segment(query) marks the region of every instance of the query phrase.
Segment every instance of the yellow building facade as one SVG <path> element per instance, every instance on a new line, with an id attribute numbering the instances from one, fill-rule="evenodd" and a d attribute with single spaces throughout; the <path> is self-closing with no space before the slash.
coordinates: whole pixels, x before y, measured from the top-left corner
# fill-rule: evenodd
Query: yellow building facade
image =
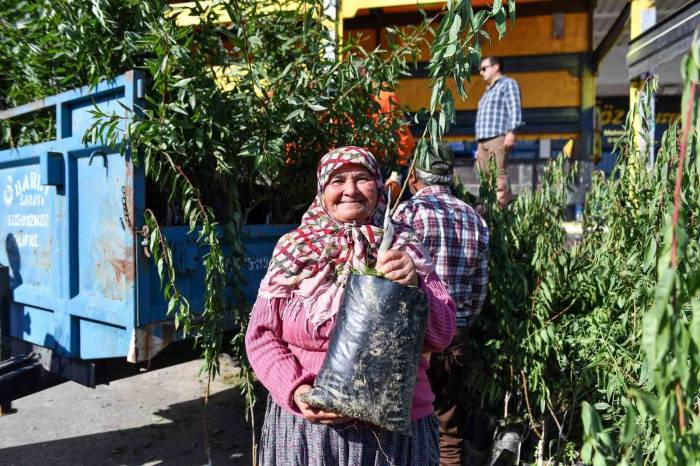
<path id="1" fill-rule="evenodd" d="M 519 133 L 522 141 L 565 141 L 573 138 L 578 140 L 577 148 L 580 156 L 586 158 L 591 155 L 595 99 L 595 80 L 592 70 L 592 34 L 593 4 L 585 0 L 550 1 L 534 0 L 518 0 L 515 24 L 508 22 L 508 31 L 500 42 L 494 24 L 489 24 L 487 29 L 492 39 L 481 44 L 483 56 L 496 55 L 502 59 L 505 73 L 517 81 L 521 89 L 524 125 Z M 419 24 L 422 17 L 415 2 L 396 0 L 345 0 L 340 9 L 343 38 L 355 37 L 367 50 L 387 44 L 387 28 L 394 27 L 404 28 Z M 469 97 L 466 101 L 456 100 L 457 121 L 446 139 L 453 141 L 473 141 L 476 107 L 486 85 L 478 74 L 474 74 L 466 87 Z M 400 103 L 412 111 L 428 106 L 431 93 L 430 81 L 425 70 L 429 57 L 427 48 L 420 56 L 417 68 L 410 77 L 403 78 L 396 90 Z M 445 3 L 420 3 L 420 7 L 430 14 L 437 13 Z M 487 0 L 472 0 L 473 8 L 491 8 Z"/>

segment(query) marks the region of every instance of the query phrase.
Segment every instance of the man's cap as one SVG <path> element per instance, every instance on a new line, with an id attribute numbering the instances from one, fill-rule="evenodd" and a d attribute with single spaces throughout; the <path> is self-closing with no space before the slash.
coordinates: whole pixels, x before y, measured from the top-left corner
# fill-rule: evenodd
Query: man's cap
<path id="1" fill-rule="evenodd" d="M 440 176 L 447 176 L 451 175 L 454 162 L 454 154 L 447 144 L 439 143 L 437 153 L 433 148 L 432 144 L 428 144 L 425 153 L 420 156 L 420 153 L 416 164 L 416 168 L 421 171 Z"/>

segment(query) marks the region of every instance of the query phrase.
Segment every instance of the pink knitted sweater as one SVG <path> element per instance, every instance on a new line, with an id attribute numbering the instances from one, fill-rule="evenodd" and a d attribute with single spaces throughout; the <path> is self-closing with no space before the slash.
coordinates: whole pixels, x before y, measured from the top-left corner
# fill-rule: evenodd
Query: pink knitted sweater
<path id="1" fill-rule="evenodd" d="M 303 384 L 312 385 L 325 357 L 335 320 L 330 320 L 323 324 L 313 336 L 308 330 L 306 317 L 302 315 L 293 318 L 284 313 L 285 308 L 291 304 L 293 299 L 278 298 L 268 299 L 259 296 L 253 308 L 246 336 L 247 355 L 255 373 L 277 404 L 297 415 L 301 415 L 293 399 L 293 394 L 297 387 Z M 455 330 L 455 305 L 439 278 L 433 271 L 420 284 L 428 299 L 430 309 L 423 348 L 423 352 L 439 352 L 446 348 L 451 341 Z M 413 397 L 411 419 L 416 420 L 433 413 L 434 396 L 426 372 L 429 362 L 426 357 L 421 357 L 417 374 L 417 381 Z"/>

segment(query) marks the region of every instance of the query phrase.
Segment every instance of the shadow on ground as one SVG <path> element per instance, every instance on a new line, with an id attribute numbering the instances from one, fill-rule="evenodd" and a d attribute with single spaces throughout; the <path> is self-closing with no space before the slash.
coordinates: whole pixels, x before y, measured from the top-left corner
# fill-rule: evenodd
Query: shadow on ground
<path id="1" fill-rule="evenodd" d="M 203 411 L 203 397 L 170 406 L 153 414 L 153 422 L 149 425 L 132 429 L 126 429 L 47 442 L 33 443 L 27 437 L 27 444 L 19 447 L 0 449 L 0 463 L 7 466 L 146 465 L 207 465 L 204 443 Z M 236 388 L 230 388 L 210 396 L 208 411 L 208 431 L 212 465 L 251 465 L 251 440 L 250 427 L 244 416 L 244 401 Z M 257 391 L 256 420 L 257 439 L 262 424 L 267 393 L 260 387 Z M 12 415 L 22 415 L 20 411 Z"/>

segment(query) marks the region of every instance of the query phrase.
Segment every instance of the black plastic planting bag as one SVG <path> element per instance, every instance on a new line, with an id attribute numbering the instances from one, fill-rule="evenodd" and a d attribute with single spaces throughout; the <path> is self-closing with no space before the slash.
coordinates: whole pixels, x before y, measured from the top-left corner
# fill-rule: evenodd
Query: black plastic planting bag
<path id="1" fill-rule="evenodd" d="M 386 279 L 371 276 L 351 274 L 348 279 L 336 326 L 330 341 L 327 355 L 316 379 L 314 388 L 302 396 L 302 400 L 317 408 L 351 417 L 393 432 L 410 433 L 410 417 L 418 363 L 421 353 L 429 309 L 425 295 L 419 288 L 408 287 Z"/>

